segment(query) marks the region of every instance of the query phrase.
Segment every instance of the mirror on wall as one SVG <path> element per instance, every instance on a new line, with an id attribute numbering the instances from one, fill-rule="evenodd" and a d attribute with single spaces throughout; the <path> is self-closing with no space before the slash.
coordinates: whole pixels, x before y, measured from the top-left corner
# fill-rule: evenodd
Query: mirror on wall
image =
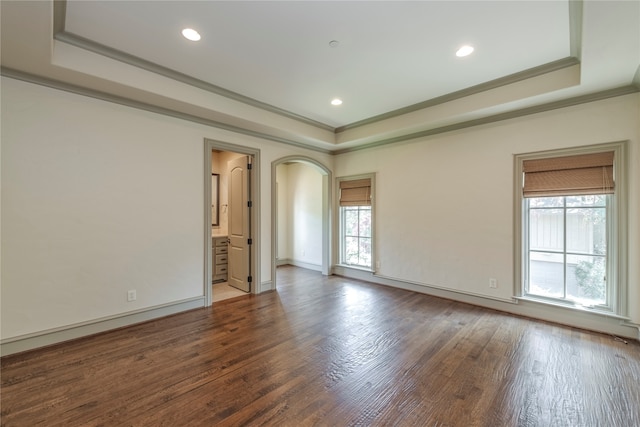
<path id="1" fill-rule="evenodd" d="M 212 173 L 211 180 L 211 204 L 212 202 L 211 211 L 211 216 L 212 226 L 219 226 L 219 174 Z"/>

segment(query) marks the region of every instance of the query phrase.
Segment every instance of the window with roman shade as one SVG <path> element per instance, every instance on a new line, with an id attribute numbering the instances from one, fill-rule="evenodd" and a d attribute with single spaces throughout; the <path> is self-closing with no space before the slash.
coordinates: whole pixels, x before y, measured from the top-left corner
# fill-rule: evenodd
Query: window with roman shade
<path id="1" fill-rule="evenodd" d="M 590 194 L 614 194 L 614 174 L 613 169 L 614 151 L 603 152 L 569 156 L 524 160 L 523 165 L 524 178 L 523 197 L 540 197 L 563 196 Z"/>
<path id="2" fill-rule="evenodd" d="M 516 274 L 521 280 L 518 297 L 538 302 L 556 304 L 599 312 L 621 315 L 625 314 L 626 217 L 623 207 L 626 202 L 625 164 L 626 142 L 617 142 L 593 146 L 516 155 L 517 195 L 516 199 L 517 231 L 516 249 L 517 253 Z"/>
<path id="3" fill-rule="evenodd" d="M 362 175 L 338 179 L 339 195 L 339 203 L 340 265 L 371 270 L 373 263 L 373 233 L 374 211 L 372 200 L 374 178 L 373 174 Z"/>
<path id="4" fill-rule="evenodd" d="M 371 181 L 370 177 L 365 179 L 361 179 L 340 181 L 340 206 L 371 206 Z"/>

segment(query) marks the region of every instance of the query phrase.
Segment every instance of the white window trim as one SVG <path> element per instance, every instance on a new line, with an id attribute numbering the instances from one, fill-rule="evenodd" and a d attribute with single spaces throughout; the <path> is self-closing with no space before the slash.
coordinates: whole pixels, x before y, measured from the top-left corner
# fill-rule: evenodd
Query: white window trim
<path id="1" fill-rule="evenodd" d="M 336 178 L 336 222 L 338 230 L 337 255 L 336 265 L 345 268 L 369 272 L 375 272 L 376 259 L 375 228 L 376 221 L 375 218 L 376 214 L 375 201 L 375 173 L 369 173 L 367 174 L 355 175 Z M 344 257 L 343 236 L 342 211 L 340 204 L 340 182 L 345 181 L 359 180 L 358 179 L 371 179 L 371 266 L 367 267 L 356 265 L 347 264 L 343 262 Z"/>
<path id="2" fill-rule="evenodd" d="M 559 307 L 591 312 L 608 316 L 626 318 L 628 311 L 627 258 L 627 185 L 627 150 L 628 140 L 610 143 L 538 152 L 519 154 L 514 155 L 514 296 L 519 299 L 544 304 L 551 307 Z M 606 215 L 611 215 L 610 227 L 608 231 L 612 235 L 611 244 L 608 248 L 608 283 L 613 283 L 610 287 L 611 296 L 610 309 L 596 308 L 586 308 L 580 305 L 532 296 L 525 293 L 525 283 L 524 278 L 526 258 L 524 228 L 527 213 L 524 207 L 523 186 L 523 164 L 525 160 L 594 153 L 605 151 L 614 151 L 614 172 L 616 189 Z"/>

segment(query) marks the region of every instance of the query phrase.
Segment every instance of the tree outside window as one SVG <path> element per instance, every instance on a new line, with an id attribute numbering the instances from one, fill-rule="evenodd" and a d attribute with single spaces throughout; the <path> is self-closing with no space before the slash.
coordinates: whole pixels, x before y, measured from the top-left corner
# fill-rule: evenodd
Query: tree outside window
<path id="1" fill-rule="evenodd" d="M 371 206 L 351 206 L 342 208 L 344 232 L 343 237 L 344 257 L 343 262 L 348 265 L 352 265 L 364 267 L 371 267 Z"/>
<path id="2" fill-rule="evenodd" d="M 528 294 L 571 301 L 586 305 L 602 305 L 607 303 L 606 269 L 607 257 L 607 207 L 608 195 L 581 195 L 579 196 L 532 198 L 527 200 L 528 214 Z"/>
<path id="3" fill-rule="evenodd" d="M 517 223 L 516 251 L 517 255 L 516 272 L 521 281 L 516 293 L 520 298 L 569 307 L 588 307 L 596 312 L 626 315 L 625 301 L 627 296 L 625 283 L 626 255 L 626 216 L 623 208 L 626 203 L 625 160 L 627 149 L 626 141 L 598 145 L 515 155 L 516 189 L 518 196 L 515 208 Z"/>
<path id="4" fill-rule="evenodd" d="M 365 268 L 371 269 L 372 265 L 373 213 L 372 201 L 373 185 L 373 174 L 338 179 L 339 192 L 340 220 L 340 264 Z"/>

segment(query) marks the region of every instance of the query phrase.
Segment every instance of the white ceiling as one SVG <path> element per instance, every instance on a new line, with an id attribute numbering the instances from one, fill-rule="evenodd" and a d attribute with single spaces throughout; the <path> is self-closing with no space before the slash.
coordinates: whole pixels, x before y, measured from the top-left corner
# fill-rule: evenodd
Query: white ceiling
<path id="1" fill-rule="evenodd" d="M 341 126 L 569 56 L 569 10 L 567 2 L 314 2 L 310 1 L 292 2 L 103 2 L 71 1 L 67 7 L 66 28 L 69 32 L 258 100 L 336 127 Z M 204 38 L 196 43 L 185 40 L 179 32 L 186 27 L 197 29 Z M 464 43 L 476 46 L 475 54 L 463 59 L 455 57 L 456 50 Z M 338 108 L 330 106 L 330 100 L 336 96 L 344 99 L 344 104 Z M 340 42 L 336 49 L 328 45 L 333 39 Z"/>
<path id="2" fill-rule="evenodd" d="M 364 144 L 601 91 L 630 86 L 640 66 L 640 3 L 636 1 L 570 2 L 566 1 L 126 1 L 67 1 L 65 16 L 55 18 L 52 2 L 2 2 L 2 63 L 3 67 L 161 107 L 328 150 Z M 179 34 L 184 27 L 196 28 L 203 36 L 200 42 L 189 42 Z M 455 51 L 463 44 L 472 44 L 476 51 L 468 57 L 456 58 Z M 333 97 L 342 97 L 344 104 L 336 108 L 329 104 Z M 331 40 L 338 40 L 339 47 L 329 47 Z"/>

